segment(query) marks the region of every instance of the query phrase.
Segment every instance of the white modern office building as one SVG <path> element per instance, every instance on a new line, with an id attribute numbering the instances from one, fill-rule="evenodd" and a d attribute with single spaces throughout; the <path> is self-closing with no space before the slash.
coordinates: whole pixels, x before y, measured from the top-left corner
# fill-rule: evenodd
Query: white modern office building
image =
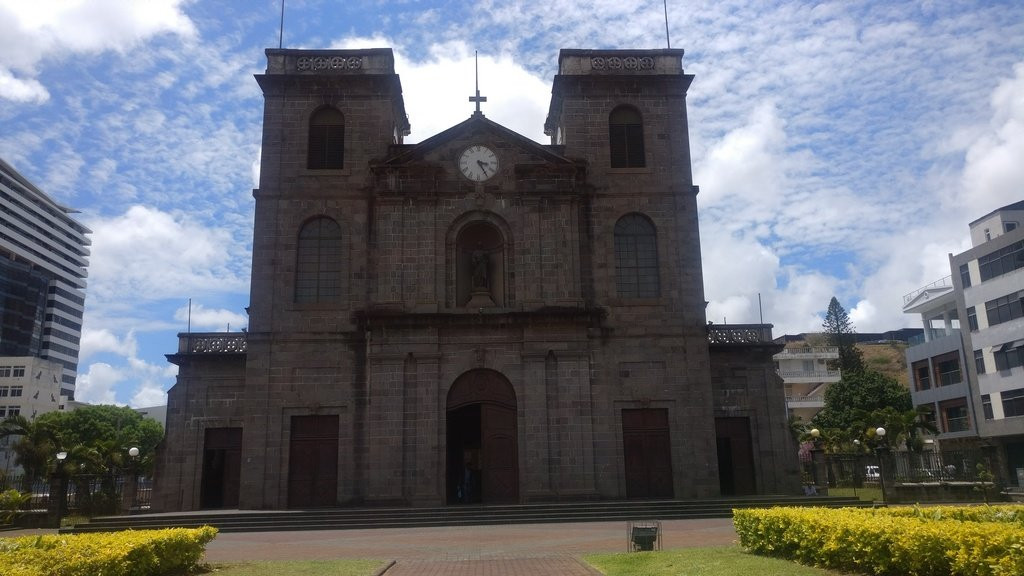
<path id="1" fill-rule="evenodd" d="M 938 438 L 944 450 L 951 445 L 990 451 L 999 468 L 994 471 L 1004 484 L 1024 486 L 1024 225 L 1024 200 L 998 209 L 970 223 L 972 248 L 960 254 L 949 256 L 951 275 L 904 297 L 904 312 L 921 314 L 927 340 L 907 349 L 907 359 L 915 405 L 932 407 L 940 434 Z"/>
<path id="2" fill-rule="evenodd" d="M 60 376 L 61 394 L 73 398 L 76 378 L 88 263 L 90 230 L 70 217 L 74 211 L 55 202 L 0 158 L 0 357 L 34 357 L 56 361 L 63 367 Z"/>

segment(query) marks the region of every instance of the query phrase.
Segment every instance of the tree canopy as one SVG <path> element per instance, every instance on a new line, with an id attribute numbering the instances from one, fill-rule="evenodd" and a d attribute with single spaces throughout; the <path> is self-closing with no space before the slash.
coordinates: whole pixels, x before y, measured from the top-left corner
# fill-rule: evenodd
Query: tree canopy
<path id="1" fill-rule="evenodd" d="M 823 332 L 826 338 L 827 345 L 837 347 L 839 354 L 839 359 L 829 364 L 832 369 L 837 368 L 844 374 L 864 371 L 863 355 L 861 351 L 856 348 L 856 332 L 846 311 L 836 298 L 832 297 L 829 304 L 823 324 Z"/>
<path id="2" fill-rule="evenodd" d="M 819 429 L 833 429 L 856 433 L 866 429 L 888 424 L 871 415 L 886 413 L 891 410 L 898 414 L 914 411 L 909 391 L 895 379 L 874 371 L 861 371 L 859 372 L 843 372 L 841 382 L 830 385 L 824 393 L 824 408 L 816 414 L 812 420 L 812 424 Z"/>
<path id="3" fill-rule="evenodd" d="M 0 437 L 12 437 L 16 461 L 30 477 L 40 477 L 54 468 L 57 452 L 68 452 L 64 464 L 69 469 L 91 474 L 104 474 L 131 467 L 141 472 L 151 469 L 156 446 L 164 435 L 160 423 L 145 418 L 130 408 L 107 405 L 84 406 L 70 412 L 58 411 L 45 413 L 32 420 L 19 416 L 9 418 L 0 423 Z M 127 451 L 133 447 L 139 448 L 140 453 L 138 459 L 130 459 Z"/>

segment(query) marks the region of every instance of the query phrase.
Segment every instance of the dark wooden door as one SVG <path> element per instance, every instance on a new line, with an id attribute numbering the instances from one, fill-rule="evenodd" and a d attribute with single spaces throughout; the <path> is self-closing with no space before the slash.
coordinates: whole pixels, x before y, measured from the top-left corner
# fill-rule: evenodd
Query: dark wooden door
<path id="1" fill-rule="evenodd" d="M 628 498 L 672 498 L 674 494 L 671 455 L 671 445 L 669 431 L 667 409 L 623 409 L 622 414 L 624 462 L 625 470 L 626 494 Z"/>
<path id="2" fill-rule="evenodd" d="M 481 408 L 481 428 L 482 450 L 481 458 L 482 500 L 486 503 L 518 502 L 518 459 L 516 441 L 516 410 L 505 406 L 483 404 Z"/>
<path id="3" fill-rule="evenodd" d="M 288 505 L 292 508 L 324 507 L 337 505 L 338 463 L 338 440 L 339 420 L 337 414 L 327 416 L 293 416 L 291 422 L 291 434 L 289 460 Z"/>
<path id="4" fill-rule="evenodd" d="M 200 507 L 205 508 L 237 508 L 239 499 L 242 428 L 210 428 L 205 430 L 204 438 L 203 463 L 200 498 Z"/>
<path id="5" fill-rule="evenodd" d="M 715 419 L 720 485 L 721 495 L 751 495 L 756 494 L 755 472 L 753 462 L 753 450 L 749 417 L 722 417 Z"/>
<path id="6" fill-rule="evenodd" d="M 519 497 L 519 480 L 517 438 L 517 403 L 514 388 L 503 375 L 489 369 L 470 370 L 455 380 L 448 394 L 447 407 L 448 502 L 460 502 L 502 503 L 517 502 Z"/>

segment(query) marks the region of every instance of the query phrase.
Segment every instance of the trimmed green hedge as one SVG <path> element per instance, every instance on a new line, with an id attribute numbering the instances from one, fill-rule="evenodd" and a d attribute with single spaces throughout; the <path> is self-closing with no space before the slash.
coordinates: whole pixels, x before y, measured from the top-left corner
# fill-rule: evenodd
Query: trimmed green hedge
<path id="1" fill-rule="evenodd" d="M 987 507 L 918 509 L 912 508 L 878 509 L 779 508 L 734 510 L 734 523 L 742 546 L 752 553 L 784 558 L 819 567 L 875 575 L 942 576 L 1018 576 L 1024 574 L 1024 526 L 1020 523 L 1023 507 Z"/>
<path id="2" fill-rule="evenodd" d="M 160 576 L 182 574 L 198 565 L 208 543 L 216 536 L 216 528 L 206 526 L 196 529 L 173 528 L 169 529 L 71 535 L 47 535 L 0 539 L 0 574 L 7 576 Z"/>

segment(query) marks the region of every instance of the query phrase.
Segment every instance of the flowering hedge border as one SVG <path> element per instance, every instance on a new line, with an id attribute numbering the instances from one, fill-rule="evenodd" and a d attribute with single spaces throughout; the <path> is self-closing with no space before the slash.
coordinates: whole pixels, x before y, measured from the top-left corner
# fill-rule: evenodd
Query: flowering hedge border
<path id="1" fill-rule="evenodd" d="M 920 576 L 946 575 L 955 576 L 1020 576 L 1024 570 L 1024 507 L 1003 506 L 991 507 L 960 507 L 869 509 L 784 508 L 734 510 L 734 522 L 741 546 L 752 553 L 783 558 L 818 567 L 882 576 L 897 575 Z"/>
<path id="2" fill-rule="evenodd" d="M 160 576 L 184 573 L 196 567 L 202 556 L 206 546 L 217 534 L 217 528 L 205 526 L 197 529 L 177 528 L 90 534 L 29 536 L 9 539 L 0 538 L 0 574 L 8 576 Z"/>

